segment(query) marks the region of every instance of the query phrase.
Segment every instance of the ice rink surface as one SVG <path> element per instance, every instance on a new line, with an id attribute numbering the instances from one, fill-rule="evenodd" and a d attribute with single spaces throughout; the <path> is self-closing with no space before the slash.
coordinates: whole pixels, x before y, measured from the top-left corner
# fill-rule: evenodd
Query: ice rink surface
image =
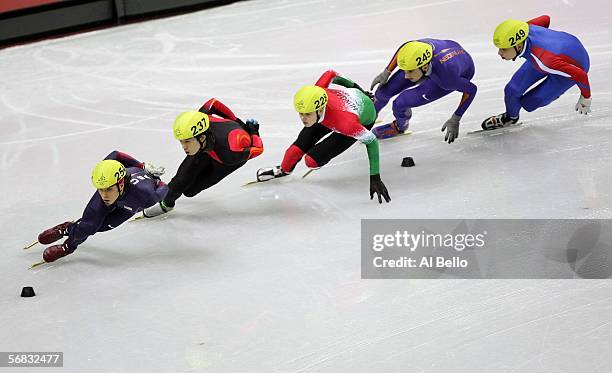
<path id="1" fill-rule="evenodd" d="M 612 218 L 612 61 L 612 6 L 606 1 L 363 0 L 309 1 L 256 0 L 169 18 L 119 27 L 0 51 L 0 172 L 2 248 L 0 299 L 0 351 L 64 351 L 64 372 L 610 372 L 612 368 L 612 283 L 607 280 L 360 280 L 360 218 Z M 381 173 L 393 200 L 384 206 L 369 200 L 367 155 L 364 146 L 356 145 L 322 169 L 301 180 L 305 167 L 301 162 L 294 176 L 274 183 L 242 189 L 260 167 L 276 165 L 302 126 L 292 108 L 292 94 L 303 85 L 313 83 L 326 68 L 333 68 L 367 88 L 402 42 L 421 37 L 457 39 L 475 59 L 478 94 L 462 120 L 460 139 L 449 146 L 439 130 L 460 101 L 459 92 L 415 111 L 411 124 L 414 135 L 381 142 Z M 166 181 L 173 175 L 184 154 L 170 132 L 173 119 L 180 111 L 196 109 L 209 97 L 217 97 L 243 118 L 259 118 L 266 152 L 225 180 L 194 198 L 180 198 L 174 212 L 165 219 L 127 224 L 90 238 L 74 254 L 37 270 L 26 269 L 40 258 L 42 247 L 20 250 L 42 230 L 63 221 L 78 218 L 93 192 L 89 177 L 94 164 L 115 148 L 167 168 Z M 524 126 L 499 136 L 467 136 L 486 117 L 503 111 L 503 87 L 521 62 L 502 62 L 491 42 L 494 27 L 505 18 L 529 19 L 543 14 L 552 16 L 551 28 L 576 34 L 590 52 L 593 113 L 588 119 L 573 111 L 580 91 L 575 87 L 547 108 L 522 115 Z M 21 286 L 34 286 L 36 298 L 19 298 Z M 415 168 L 399 167 L 404 156 L 415 158 Z M 390 104 L 380 115 L 391 120 Z"/>

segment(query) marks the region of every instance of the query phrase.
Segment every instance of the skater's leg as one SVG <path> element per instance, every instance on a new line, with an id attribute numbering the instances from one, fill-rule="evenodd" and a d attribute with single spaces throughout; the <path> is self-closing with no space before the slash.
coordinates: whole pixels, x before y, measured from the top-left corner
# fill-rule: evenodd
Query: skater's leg
<path id="1" fill-rule="evenodd" d="M 557 99 L 570 88 L 575 85 L 575 82 L 567 78 L 551 74 L 546 79 L 524 95 L 521 99 L 521 105 L 526 111 L 531 112 L 537 109 L 548 105 L 552 102 Z"/>
<path id="2" fill-rule="evenodd" d="M 386 106 L 390 99 L 398 94 L 404 90 L 411 87 L 416 84 L 405 78 L 403 70 L 399 70 L 393 74 L 386 84 L 379 86 L 375 93 L 374 105 L 377 113 Z"/>
<path id="3" fill-rule="evenodd" d="M 246 161 L 236 165 L 225 165 L 212 161 L 211 166 L 198 176 L 197 180 L 188 188 L 182 193 L 187 197 L 193 197 L 202 191 L 211 187 L 239 168 L 246 164 Z"/>
<path id="4" fill-rule="evenodd" d="M 427 80 L 420 85 L 412 89 L 403 92 L 393 101 L 393 110 L 396 120 L 396 124 L 399 130 L 403 132 L 407 129 L 409 124 L 408 122 L 412 114 L 411 108 L 422 106 L 437 100 L 440 98 L 445 96 L 452 92 L 441 88 L 428 78 Z"/>
<path id="5" fill-rule="evenodd" d="M 308 152 L 305 158 L 305 162 L 307 167 L 316 169 L 326 165 L 329 161 L 345 151 L 356 142 L 355 138 L 343 135 L 339 133 L 332 133 L 332 134 L 316 145 Z"/>
<path id="6" fill-rule="evenodd" d="M 521 101 L 523 96 L 528 89 L 534 84 L 545 77 L 545 74 L 538 71 L 527 61 L 519 68 L 505 87 L 504 92 L 505 98 L 506 114 L 508 118 L 515 119 L 519 117 L 520 110 L 522 106 Z"/>
<path id="7" fill-rule="evenodd" d="M 204 153 L 202 153 L 192 156 L 187 156 L 180 165 L 175 176 L 171 180 L 168 185 L 169 190 L 163 201 L 164 205 L 169 207 L 173 207 L 176 201 L 191 185 L 195 183 L 197 176 L 206 170 L 211 164 L 212 160 L 208 154 Z"/>
<path id="8" fill-rule="evenodd" d="M 284 172 L 288 173 L 292 172 L 296 165 L 306 152 L 307 152 L 322 138 L 327 134 L 331 132 L 331 130 L 318 123 L 312 126 L 303 128 L 300 132 L 295 142 L 289 147 L 285 153 L 283 160 L 281 164 L 281 168 Z"/>

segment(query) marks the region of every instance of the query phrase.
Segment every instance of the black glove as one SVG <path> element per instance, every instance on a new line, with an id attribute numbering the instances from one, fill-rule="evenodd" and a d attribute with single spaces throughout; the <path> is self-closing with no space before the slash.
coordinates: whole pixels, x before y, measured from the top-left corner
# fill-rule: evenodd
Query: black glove
<path id="1" fill-rule="evenodd" d="M 370 193 L 371 201 L 374 197 L 374 194 L 377 193 L 379 203 L 382 204 L 382 200 L 381 195 L 387 203 L 391 201 L 389 194 L 386 187 L 382 181 L 379 174 L 370 175 Z"/>
<path id="2" fill-rule="evenodd" d="M 259 135 L 259 124 L 257 120 L 253 118 L 250 118 L 249 120 L 248 118 L 245 124 L 247 128 L 248 133 L 251 135 Z"/>
<path id="3" fill-rule="evenodd" d="M 257 120 L 252 118 L 246 120 L 246 123 L 239 118 L 236 118 L 234 121 L 238 123 L 242 128 L 244 130 L 251 135 L 255 135 L 253 134 L 259 135 L 259 124 Z"/>

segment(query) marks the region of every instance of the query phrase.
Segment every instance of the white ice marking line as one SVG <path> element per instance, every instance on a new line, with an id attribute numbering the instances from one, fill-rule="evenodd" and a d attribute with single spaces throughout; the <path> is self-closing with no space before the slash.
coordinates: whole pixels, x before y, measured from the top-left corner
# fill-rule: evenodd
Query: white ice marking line
<path id="1" fill-rule="evenodd" d="M 131 129 L 140 131 L 155 132 L 166 132 L 168 131 L 159 129 L 139 128 L 124 128 L 127 126 L 143 122 L 150 120 L 157 119 L 165 115 L 171 113 L 169 112 L 161 115 L 144 118 L 125 123 L 120 125 L 112 126 L 105 126 L 99 125 L 104 128 L 95 129 L 71 133 L 67 134 L 43 137 L 39 138 L 19 140 L 12 141 L 6 142 L 1 142 L 0 145 L 10 145 L 19 144 L 30 143 L 69 137 L 109 130 L 121 128 L 126 129 Z M 63 120 L 77 123 L 81 122 L 70 120 Z"/>
<path id="2" fill-rule="evenodd" d="M 216 66 L 182 67 L 173 68 L 168 66 L 162 67 L 153 66 L 141 68 L 140 72 L 147 71 L 153 71 L 157 73 L 165 71 L 180 72 L 208 72 L 259 71 L 274 71 L 291 69 L 326 68 L 341 66 L 352 66 L 376 64 L 383 64 L 389 61 L 382 58 L 380 59 L 358 60 L 348 61 L 297 63 L 256 65 Z"/>
<path id="3" fill-rule="evenodd" d="M 62 101 L 57 98 L 62 97 L 71 96 L 77 98 L 71 93 L 66 94 L 62 95 L 57 93 L 61 93 L 61 90 L 54 87 L 54 82 L 50 82 L 52 83 L 47 87 L 47 95 L 50 101 L 54 102 L 60 105 L 79 110 L 89 113 L 95 113 L 115 116 L 131 118 L 143 118 L 143 116 L 141 115 L 112 112 L 107 111 L 103 110 L 98 110 L 94 108 L 90 107 L 85 107 L 69 103 L 66 101 Z M 95 104 L 95 101 L 89 101 Z"/>

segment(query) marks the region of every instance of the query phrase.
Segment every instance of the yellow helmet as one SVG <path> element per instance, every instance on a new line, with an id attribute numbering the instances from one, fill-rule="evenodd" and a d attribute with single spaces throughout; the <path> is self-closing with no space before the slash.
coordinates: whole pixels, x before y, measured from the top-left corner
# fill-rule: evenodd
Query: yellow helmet
<path id="1" fill-rule="evenodd" d="M 525 41 L 529 33 L 529 25 L 524 21 L 508 19 L 498 25 L 494 32 L 493 39 L 493 43 L 497 48 L 504 49 L 513 47 Z"/>
<path id="2" fill-rule="evenodd" d="M 97 189 L 105 189 L 110 187 L 122 181 L 126 174 L 126 170 L 124 166 L 119 162 L 115 160 L 103 160 L 96 165 L 92 172 L 92 180 L 93 186 Z"/>
<path id="3" fill-rule="evenodd" d="M 173 129 L 174 137 L 178 140 L 184 140 L 196 137 L 209 129 L 210 121 L 208 115 L 198 111 L 187 111 L 178 115 L 173 124 Z"/>
<path id="4" fill-rule="evenodd" d="M 430 62 L 433 56 L 433 48 L 430 44 L 418 41 L 410 41 L 399 49 L 397 59 L 399 68 L 402 70 L 413 70 L 422 66 Z"/>
<path id="5" fill-rule="evenodd" d="M 316 86 L 304 86 L 295 94 L 294 99 L 294 107 L 297 112 L 305 114 L 307 113 L 311 113 L 324 108 L 328 101 L 328 97 L 326 92 L 323 88 Z"/>

